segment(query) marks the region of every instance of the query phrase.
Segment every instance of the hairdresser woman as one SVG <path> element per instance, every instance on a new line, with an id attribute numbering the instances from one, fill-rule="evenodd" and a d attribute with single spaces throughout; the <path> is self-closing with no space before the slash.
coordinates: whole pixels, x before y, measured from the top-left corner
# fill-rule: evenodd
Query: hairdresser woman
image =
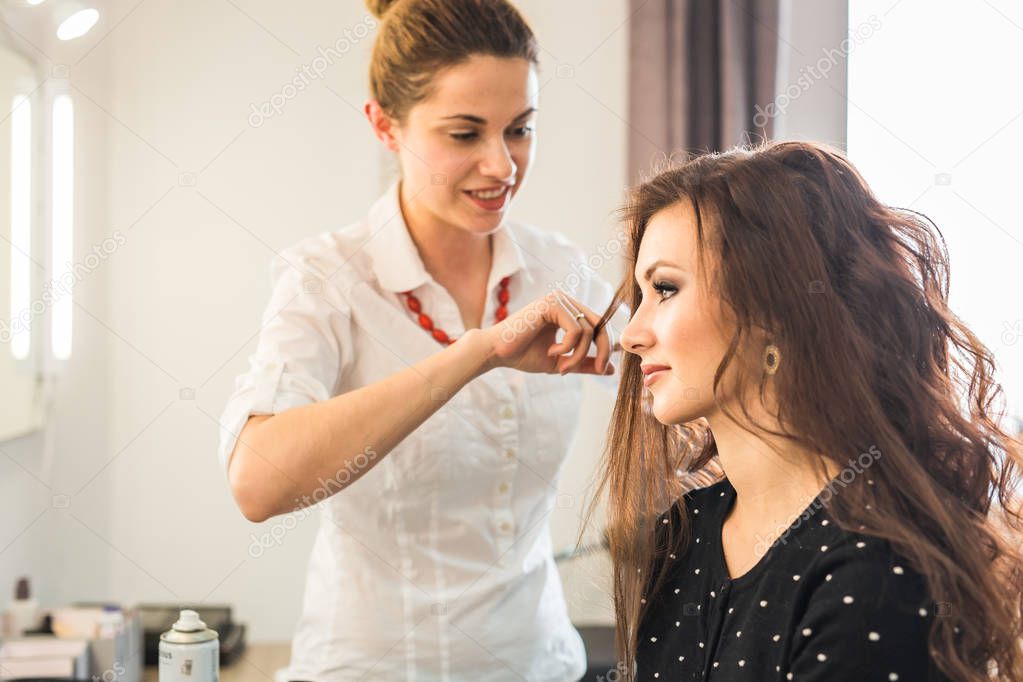
<path id="1" fill-rule="evenodd" d="M 556 502 L 557 476 L 577 424 L 581 373 L 614 382 L 609 333 L 592 327 L 612 297 L 611 286 L 572 267 L 584 254 L 560 235 L 504 219 L 533 159 L 537 93 L 537 45 L 527 23 L 506 0 L 400 0 L 367 3 L 381 21 L 372 58 L 367 116 L 377 137 L 400 161 L 401 177 L 356 224 L 300 241 L 272 261 L 273 290 L 257 346 L 224 411 L 220 453 L 236 501 L 246 518 L 258 522 L 322 500 L 321 523 L 309 563 L 303 608 L 292 647 L 289 680 L 523 680 L 559 682 L 579 679 L 585 670 L 584 646 L 569 619 L 552 551 L 547 519 Z"/>

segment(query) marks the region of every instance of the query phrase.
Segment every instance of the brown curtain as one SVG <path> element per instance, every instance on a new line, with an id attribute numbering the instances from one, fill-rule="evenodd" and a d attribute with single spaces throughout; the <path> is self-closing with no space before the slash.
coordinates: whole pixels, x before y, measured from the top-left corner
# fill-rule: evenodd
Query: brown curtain
<path id="1" fill-rule="evenodd" d="M 630 45 L 629 176 L 634 183 L 650 170 L 652 163 L 673 152 L 719 151 L 738 144 L 770 138 L 773 121 L 759 113 L 775 98 L 780 0 L 630 0 Z"/>

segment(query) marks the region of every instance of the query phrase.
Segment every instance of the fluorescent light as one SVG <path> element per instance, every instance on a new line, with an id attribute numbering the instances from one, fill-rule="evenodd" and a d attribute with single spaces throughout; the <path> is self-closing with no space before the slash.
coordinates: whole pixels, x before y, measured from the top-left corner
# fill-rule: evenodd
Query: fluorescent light
<path id="1" fill-rule="evenodd" d="M 57 30 L 57 37 L 61 40 L 65 41 L 77 38 L 88 32 L 96 23 L 99 17 L 99 12 L 93 8 L 89 8 L 75 12 L 63 21 L 59 26 Z"/>
<path id="2" fill-rule="evenodd" d="M 58 280 L 65 268 L 71 269 L 73 252 L 74 188 L 74 117 L 73 106 L 70 96 L 63 94 L 56 97 L 53 104 L 53 123 L 52 250 L 51 272 L 53 291 L 60 291 Z M 66 359 L 70 357 L 72 341 L 72 308 L 73 280 L 68 286 L 68 291 L 62 293 L 53 304 L 52 315 L 52 334 L 51 343 L 53 356 L 58 359 Z"/>
<path id="3" fill-rule="evenodd" d="M 11 112 L 11 185 L 10 189 L 11 221 L 11 288 L 10 311 L 11 351 L 15 359 L 26 359 L 30 351 L 30 331 L 31 317 L 30 302 L 31 280 L 30 260 L 31 248 L 32 165 L 31 100 L 23 94 L 16 94 L 13 100 Z"/>
<path id="4" fill-rule="evenodd" d="M 33 6 L 41 4 L 45 1 L 43 0 L 27 0 L 28 4 Z"/>

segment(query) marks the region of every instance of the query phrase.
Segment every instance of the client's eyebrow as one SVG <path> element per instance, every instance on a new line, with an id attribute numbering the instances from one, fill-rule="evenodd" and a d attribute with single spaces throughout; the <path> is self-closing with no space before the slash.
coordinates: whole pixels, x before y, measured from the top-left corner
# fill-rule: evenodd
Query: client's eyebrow
<path id="1" fill-rule="evenodd" d="M 644 274 L 644 280 L 649 281 L 654 271 L 661 266 L 666 266 L 673 267 L 677 269 L 682 269 L 680 266 L 670 261 L 663 259 L 658 259 L 648 267 Z"/>
<path id="2" fill-rule="evenodd" d="M 481 125 L 485 125 L 487 121 L 481 117 L 469 114 L 456 114 L 448 116 L 442 118 L 442 120 L 458 119 Z M 535 107 L 531 107 L 524 111 L 514 118 L 510 123 L 514 123 L 537 111 Z"/>

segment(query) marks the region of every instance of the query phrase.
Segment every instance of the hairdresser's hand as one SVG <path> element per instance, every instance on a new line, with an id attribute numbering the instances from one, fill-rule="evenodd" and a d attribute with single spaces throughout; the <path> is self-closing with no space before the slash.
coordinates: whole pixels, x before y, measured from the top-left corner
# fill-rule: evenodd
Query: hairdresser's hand
<path id="1" fill-rule="evenodd" d="M 600 321 L 600 316 L 561 290 L 556 290 L 511 315 L 501 322 L 484 330 L 491 359 L 488 368 L 504 366 L 535 373 L 557 373 L 613 374 L 614 366 L 610 361 L 610 341 L 606 328 L 594 337 L 594 326 Z M 566 330 L 561 343 L 555 343 L 558 329 Z M 590 347 L 595 343 L 597 351 L 595 356 L 588 356 Z"/>

